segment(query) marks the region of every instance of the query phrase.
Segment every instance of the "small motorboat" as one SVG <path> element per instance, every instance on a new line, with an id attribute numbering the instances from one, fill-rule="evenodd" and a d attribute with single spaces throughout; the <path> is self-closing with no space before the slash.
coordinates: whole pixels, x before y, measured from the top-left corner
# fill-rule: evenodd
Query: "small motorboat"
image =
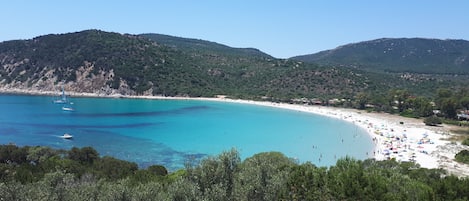
<path id="1" fill-rule="evenodd" d="M 73 136 L 67 133 L 66 133 L 61 136 L 60 137 L 64 139 L 72 139 L 73 137 Z"/>
<path id="2" fill-rule="evenodd" d="M 63 106 L 62 109 L 64 111 L 74 111 L 74 108 L 70 106 Z"/>

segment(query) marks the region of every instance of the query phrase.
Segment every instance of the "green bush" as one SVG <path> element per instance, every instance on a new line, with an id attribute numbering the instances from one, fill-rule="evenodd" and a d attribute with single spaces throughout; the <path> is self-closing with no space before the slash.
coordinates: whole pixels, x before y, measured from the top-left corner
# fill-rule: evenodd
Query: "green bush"
<path id="1" fill-rule="evenodd" d="M 466 145 L 469 146 L 469 138 L 465 138 L 467 139 L 463 140 L 462 145 Z"/>
<path id="2" fill-rule="evenodd" d="M 439 124 L 442 124 L 442 120 L 438 117 L 434 116 L 431 116 L 424 119 L 425 126 L 426 125 L 431 126 L 435 126 Z"/>
<path id="3" fill-rule="evenodd" d="M 167 170 L 164 166 L 160 165 L 152 165 L 148 167 L 147 170 L 153 174 L 159 176 L 164 176 L 168 175 L 168 171 Z"/>
<path id="4" fill-rule="evenodd" d="M 420 117 L 416 114 L 415 114 L 413 110 L 406 110 L 400 113 L 400 115 L 404 117 L 412 118 L 416 118 Z"/>
<path id="5" fill-rule="evenodd" d="M 455 155 L 456 162 L 457 161 L 463 163 L 469 164 L 469 150 L 463 150 L 461 151 Z"/>

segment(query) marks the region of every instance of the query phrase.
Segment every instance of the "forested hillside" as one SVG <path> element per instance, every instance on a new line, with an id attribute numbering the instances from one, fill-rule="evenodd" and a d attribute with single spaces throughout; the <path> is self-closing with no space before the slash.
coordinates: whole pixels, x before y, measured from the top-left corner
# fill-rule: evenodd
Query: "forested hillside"
<path id="1" fill-rule="evenodd" d="M 348 67 L 362 69 L 379 72 L 404 72 L 430 74 L 469 74 L 469 41 L 459 40 L 444 40 L 416 38 L 384 38 L 375 40 L 356 43 L 341 46 L 331 50 L 324 51 L 314 54 L 293 57 L 292 59 L 306 62 Z"/>
<path id="2" fill-rule="evenodd" d="M 277 101 L 287 101 L 304 97 L 310 99 L 316 98 L 327 99 L 331 98 L 352 99 L 360 92 L 383 94 L 394 88 L 404 88 L 418 95 L 434 94 L 437 86 L 443 88 L 465 86 L 467 81 L 464 76 L 454 77 L 446 75 L 435 75 L 371 72 L 364 69 L 343 68 L 333 65 L 322 66 L 293 60 L 277 59 L 253 48 L 233 48 L 213 42 L 154 34 L 132 35 L 107 32 L 96 30 L 88 30 L 74 33 L 45 35 L 28 40 L 5 41 L 0 43 L 0 87 L 4 89 L 16 89 L 56 91 L 62 86 L 68 91 L 102 94 L 147 95 L 210 97 L 220 94 L 236 97 L 255 99 L 265 99 Z"/>
<path id="3" fill-rule="evenodd" d="M 193 56 L 202 55 L 208 56 L 209 55 L 215 56 L 218 55 L 223 55 L 235 57 L 255 57 L 274 58 L 269 55 L 256 49 L 252 48 L 234 48 L 224 45 L 213 42 L 198 39 L 194 39 L 184 38 L 166 35 L 158 34 L 141 34 L 140 36 L 150 39 L 158 43 L 172 47 L 186 52 L 190 52 Z"/>

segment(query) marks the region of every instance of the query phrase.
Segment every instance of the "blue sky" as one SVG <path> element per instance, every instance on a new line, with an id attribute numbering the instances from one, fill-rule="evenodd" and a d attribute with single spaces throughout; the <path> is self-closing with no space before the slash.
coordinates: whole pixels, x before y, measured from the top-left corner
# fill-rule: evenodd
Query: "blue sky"
<path id="1" fill-rule="evenodd" d="M 395 0 L 391 1 L 379 0 L 225 0 L 116 0 L 48 0 L 44 1 L 28 0 L 1 0 L 0 5 L 0 41 L 19 39 L 28 39 L 45 34 L 74 32 L 89 29 L 135 34 L 146 33 L 157 33 L 183 37 L 201 39 L 216 42 L 234 47 L 252 47 L 257 48 L 277 58 L 285 58 L 334 48 L 340 45 L 386 37 L 415 37 L 445 39 L 460 39 L 469 40 L 469 0 L 434 1 L 430 0 Z"/>

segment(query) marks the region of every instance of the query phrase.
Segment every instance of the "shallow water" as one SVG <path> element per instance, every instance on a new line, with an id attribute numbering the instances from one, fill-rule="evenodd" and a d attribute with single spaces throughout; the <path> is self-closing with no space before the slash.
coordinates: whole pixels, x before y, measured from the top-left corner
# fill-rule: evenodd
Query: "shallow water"
<path id="1" fill-rule="evenodd" d="M 319 166 L 327 166 L 335 164 L 336 159 L 347 155 L 360 159 L 368 158 L 367 153 L 372 150 L 372 140 L 364 130 L 350 123 L 327 117 L 289 110 L 243 104 L 192 100 L 168 100 L 89 98 L 73 98 L 75 112 L 62 111 L 61 105 L 51 103 L 54 98 L 45 96 L 0 95 L 0 144 L 13 143 L 20 145 L 44 145 L 64 149 L 75 147 L 92 146 L 102 155 L 108 155 L 138 163 L 140 167 L 156 164 L 162 164 L 172 171 L 183 167 L 187 159 L 199 159 L 209 155 L 215 155 L 234 147 L 239 151 L 243 159 L 260 152 L 271 151 L 278 151 L 301 162 L 310 161 Z M 59 137 L 67 132 L 74 136 L 73 140 L 64 140 Z"/>

